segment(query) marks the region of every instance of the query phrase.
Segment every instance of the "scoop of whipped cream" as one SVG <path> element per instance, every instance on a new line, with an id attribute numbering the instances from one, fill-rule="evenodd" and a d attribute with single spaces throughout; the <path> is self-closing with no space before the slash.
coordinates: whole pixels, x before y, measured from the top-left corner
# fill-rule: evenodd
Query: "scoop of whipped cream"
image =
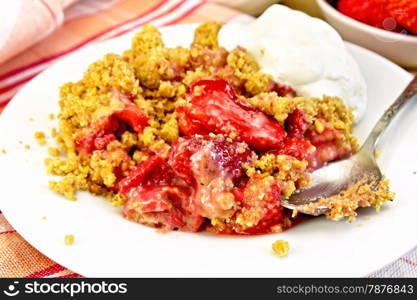
<path id="1" fill-rule="evenodd" d="M 365 82 L 356 62 L 347 50 L 344 43 L 339 35 L 330 25 L 319 19 L 311 17 L 301 12 L 293 10 L 281 5 L 272 5 L 256 20 L 247 24 L 242 23 L 226 24 L 219 33 L 219 41 L 221 45 L 230 50 L 239 45 L 247 49 L 260 65 L 262 71 L 271 75 L 278 82 L 290 85 L 299 95 L 307 97 L 321 97 L 322 95 L 337 96 L 343 99 L 346 105 L 353 107 L 357 120 L 362 117 L 366 108 L 367 96 Z"/>

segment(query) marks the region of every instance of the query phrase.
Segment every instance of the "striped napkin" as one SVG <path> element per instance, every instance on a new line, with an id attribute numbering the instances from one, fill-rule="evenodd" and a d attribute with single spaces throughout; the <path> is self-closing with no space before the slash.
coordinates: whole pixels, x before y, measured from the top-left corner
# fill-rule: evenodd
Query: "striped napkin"
<path id="1" fill-rule="evenodd" d="M 14 13 L 20 13 L 28 15 L 29 1 L 40 13 L 32 21 L 36 23 L 37 28 L 29 28 L 24 37 L 18 37 L 19 43 L 9 45 L 6 52 L 5 41 L 10 39 L 10 33 L 5 39 L 5 32 L 14 32 L 14 28 L 0 28 L 0 61 L 5 61 L 0 67 L 0 112 L 22 86 L 45 69 L 63 57 L 86 46 L 111 38 L 115 37 L 136 29 L 149 21 L 158 26 L 182 23 L 192 23 L 210 20 L 225 22 L 248 17 L 236 11 L 212 2 L 203 0 L 149 0 L 143 1 L 127 0 L 14 0 L 5 2 L 10 3 Z M 51 260 L 39 252 L 29 244 L 17 233 L 0 212 L 0 277 L 22 277 L 43 278 L 50 277 L 59 278 L 82 277 Z M 417 248 L 381 270 L 370 275 L 370 277 L 417 277 Z M 33 32 L 38 32 L 37 38 L 40 42 L 30 45 L 24 41 L 28 40 L 33 41 L 30 37 Z M 25 48 L 25 51 L 12 57 L 10 56 Z M 0 3 L 0 11 L 5 8 Z"/>

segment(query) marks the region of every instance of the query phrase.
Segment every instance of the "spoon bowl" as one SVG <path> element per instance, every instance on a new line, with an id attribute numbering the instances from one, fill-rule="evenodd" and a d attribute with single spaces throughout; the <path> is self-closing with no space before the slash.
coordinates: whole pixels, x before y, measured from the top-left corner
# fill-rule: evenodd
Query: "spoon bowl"
<path id="1" fill-rule="evenodd" d="M 376 162 L 374 153 L 377 142 L 394 117 L 406 103 L 417 95 L 417 75 L 397 99 L 384 113 L 377 123 L 361 148 L 357 153 L 346 159 L 331 163 L 311 173 L 311 178 L 312 184 L 305 188 L 296 191 L 287 199 L 281 199 L 281 205 L 289 209 L 296 210 L 302 213 L 310 214 L 315 216 L 323 214 L 330 209 L 326 206 L 318 206 L 312 211 L 306 207 L 307 205 L 338 194 L 363 179 L 363 184 L 367 184 L 372 190 L 376 189 L 378 185 L 384 178 L 381 171 Z"/>
<path id="2" fill-rule="evenodd" d="M 305 209 L 305 205 L 315 202 L 322 198 L 327 198 L 337 194 L 359 181 L 365 179 L 363 184 L 369 184 L 373 189 L 384 178 L 375 160 L 374 156 L 367 151 L 363 149 L 349 158 L 337 162 L 329 164 L 324 167 L 319 169 L 311 174 L 312 184 L 308 187 L 298 190 L 288 199 L 283 199 L 281 202 L 284 207 L 297 210 L 302 213 L 312 214 L 316 216 L 325 213 L 329 208 L 325 206 L 317 206 L 313 213 Z"/>

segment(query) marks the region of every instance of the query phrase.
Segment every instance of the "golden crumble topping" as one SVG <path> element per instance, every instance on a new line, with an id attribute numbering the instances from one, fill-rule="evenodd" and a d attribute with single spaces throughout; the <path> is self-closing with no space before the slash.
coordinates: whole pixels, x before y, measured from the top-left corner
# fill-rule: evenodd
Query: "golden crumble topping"
<path id="1" fill-rule="evenodd" d="M 65 244 L 68 246 L 73 245 L 75 239 L 74 235 L 70 234 L 66 234 L 68 235 L 65 235 L 64 240 Z"/>
<path id="2" fill-rule="evenodd" d="M 272 245 L 272 249 L 278 256 L 283 257 L 288 255 L 289 249 L 289 244 L 287 241 L 281 240 L 276 240 Z"/>

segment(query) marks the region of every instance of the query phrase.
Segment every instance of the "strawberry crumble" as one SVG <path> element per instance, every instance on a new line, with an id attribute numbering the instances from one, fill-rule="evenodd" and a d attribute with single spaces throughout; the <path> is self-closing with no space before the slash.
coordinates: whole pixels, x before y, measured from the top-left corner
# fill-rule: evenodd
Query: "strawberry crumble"
<path id="1" fill-rule="evenodd" d="M 60 94 L 59 130 L 55 134 L 58 147 L 46 161 L 49 173 L 62 176 L 61 181 L 50 181 L 50 188 L 74 201 L 78 190 L 85 190 L 106 197 L 114 206 L 121 206 L 124 217 L 133 221 L 155 227 L 165 231 L 174 230 L 193 232 L 204 230 L 215 233 L 240 234 L 249 235 L 284 231 L 300 218 L 280 205 L 280 198 L 289 196 L 295 191 L 310 184 L 309 173 L 329 162 L 348 157 L 358 149 L 356 140 L 352 135 L 353 113 L 339 97 L 306 98 L 298 97 L 291 87 L 273 80 L 271 76 L 261 72 L 257 63 L 242 46 L 229 51 L 220 46 L 217 36 L 222 24 L 210 22 L 200 25 L 195 32 L 194 41 L 189 48 L 166 48 L 158 31 L 153 25 L 146 25 L 133 39 L 131 47 L 121 55 L 107 54 L 103 59 L 93 63 L 78 82 L 70 82 L 63 85 Z M 367 199 L 380 203 L 389 199 L 387 185 L 376 191 L 367 191 L 373 195 Z M 334 202 L 346 203 L 350 201 L 338 197 Z"/>

